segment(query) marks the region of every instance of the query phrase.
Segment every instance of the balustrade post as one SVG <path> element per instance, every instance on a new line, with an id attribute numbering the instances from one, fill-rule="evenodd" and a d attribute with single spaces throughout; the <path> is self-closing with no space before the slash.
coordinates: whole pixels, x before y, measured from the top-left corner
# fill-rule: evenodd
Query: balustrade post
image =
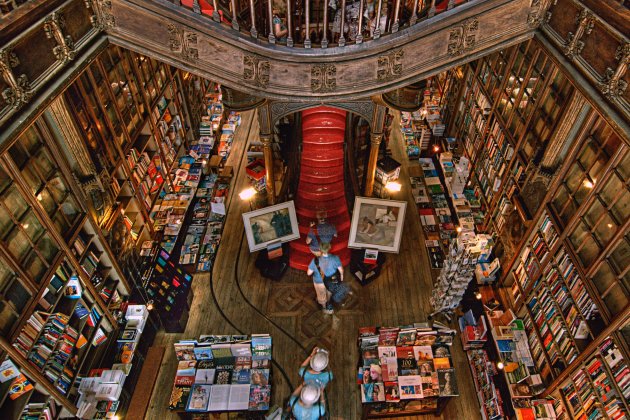
<path id="1" fill-rule="evenodd" d="M 268 36 L 268 40 L 271 44 L 275 44 L 276 38 L 274 32 L 273 13 L 273 0 L 268 0 L 268 12 L 269 26 L 270 28 Z"/>
<path id="2" fill-rule="evenodd" d="M 360 0 L 360 11 L 359 15 L 358 24 L 359 27 L 357 36 L 355 42 L 358 44 L 362 43 L 363 39 L 362 30 L 363 23 L 364 5 L 364 0 Z"/>
<path id="3" fill-rule="evenodd" d="M 323 28 L 323 33 L 321 41 L 321 48 L 327 48 L 328 44 L 327 34 L 328 24 L 328 0 L 323 0 L 324 15 Z"/>
<path id="4" fill-rule="evenodd" d="M 250 33 L 252 37 L 257 38 L 258 34 L 257 29 L 256 31 L 255 15 L 254 0 L 250 0 L 250 12 L 251 26 Z"/>
<path id="5" fill-rule="evenodd" d="M 391 28 L 391 32 L 397 32 L 399 28 L 399 18 L 400 4 L 401 0 L 396 0 L 396 2 L 394 12 L 394 21 Z"/>
<path id="6" fill-rule="evenodd" d="M 418 17 L 417 18 L 418 10 L 418 0 L 414 0 L 412 12 L 412 14 L 410 18 L 410 26 L 414 25 L 417 21 Z"/>
<path id="7" fill-rule="evenodd" d="M 341 7 L 341 14 L 340 31 L 340 35 L 338 43 L 338 45 L 342 47 L 345 46 L 346 41 L 345 38 L 344 34 L 345 20 L 345 12 L 346 0 L 342 0 Z"/>
<path id="8" fill-rule="evenodd" d="M 431 4 L 430 8 L 428 12 L 428 17 L 433 17 L 435 15 L 436 11 L 435 4 L 435 0 L 431 0 Z"/>
<path id="9" fill-rule="evenodd" d="M 287 0 L 287 32 L 288 30 L 287 37 L 287 46 L 292 48 L 294 44 L 292 34 L 293 34 L 292 21 L 292 13 L 291 4 L 292 0 Z"/>
<path id="10" fill-rule="evenodd" d="M 213 0 L 213 12 L 212 17 L 214 21 L 219 22 L 221 21 L 220 14 L 219 15 L 217 0 Z"/>
<path id="11" fill-rule="evenodd" d="M 449 1 L 447 5 L 447 10 L 451 10 L 455 5 L 455 0 L 449 0 Z"/>
<path id="12" fill-rule="evenodd" d="M 236 10 L 236 0 L 231 0 L 232 14 L 232 22 L 231 22 L 233 30 L 239 31 L 240 29 L 237 19 Z"/>
<path id="13" fill-rule="evenodd" d="M 382 0 L 379 0 L 377 5 L 377 9 L 375 19 L 376 24 L 375 27 L 373 34 L 373 39 L 377 39 L 380 38 L 381 33 L 380 28 L 380 21 L 382 4 Z"/>
<path id="14" fill-rule="evenodd" d="M 192 8 L 194 13 L 201 14 L 201 10 L 200 5 L 198 0 L 193 0 L 193 4 Z"/>
<path id="15" fill-rule="evenodd" d="M 305 31 L 304 48 L 311 48 L 312 44 L 311 45 L 310 32 L 310 0 L 306 0 L 305 19 L 306 20 Z"/>

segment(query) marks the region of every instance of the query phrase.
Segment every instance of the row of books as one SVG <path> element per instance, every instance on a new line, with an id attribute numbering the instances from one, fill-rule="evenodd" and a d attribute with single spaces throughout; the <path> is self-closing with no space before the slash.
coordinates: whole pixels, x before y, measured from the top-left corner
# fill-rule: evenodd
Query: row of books
<path id="1" fill-rule="evenodd" d="M 422 150 L 427 150 L 429 146 L 431 137 L 431 133 L 429 125 L 425 122 L 424 117 L 420 110 L 411 113 L 407 112 L 401 112 L 401 131 L 407 155 L 410 159 L 419 157 Z"/>
<path id="2" fill-rule="evenodd" d="M 489 359 L 486 351 L 482 349 L 472 349 L 467 351 L 467 355 L 479 401 L 481 408 L 482 420 L 500 420 L 504 418 L 504 413 L 501 396 L 497 390 L 494 381 L 493 376 L 497 374 L 494 364 Z"/>
<path id="3" fill-rule="evenodd" d="M 0 384 L 4 384 L 10 381 L 10 386 L 8 392 L 8 396 L 10 400 L 15 400 L 35 389 L 33 383 L 22 373 L 20 371 L 16 365 L 11 359 L 7 357 L 2 362 L 0 365 Z"/>
<path id="4" fill-rule="evenodd" d="M 586 339 L 590 334 L 590 330 L 586 322 L 580 314 L 578 308 L 573 299 L 556 268 L 552 265 L 548 265 L 543 276 L 545 284 L 552 296 L 555 302 L 558 306 L 571 335 L 576 339 Z"/>
<path id="5" fill-rule="evenodd" d="M 88 376 L 80 378 L 78 387 L 79 397 L 77 404 L 77 417 L 85 419 L 98 418 L 111 418 L 115 415 L 119 405 L 119 399 L 126 379 L 131 371 L 133 357 L 148 318 L 148 308 L 144 305 L 128 305 L 124 308 L 124 326 L 121 330 L 117 342 L 117 351 L 114 363 L 110 369 L 94 369 L 89 372 Z M 101 326 L 97 332 L 96 337 L 108 334 Z"/>
<path id="6" fill-rule="evenodd" d="M 170 410 L 183 410 L 195 412 L 243 410 L 264 411 L 269 409 L 271 390 L 270 372 L 272 356 L 272 339 L 268 334 L 254 334 L 250 335 L 203 335 L 195 340 L 182 340 L 175 344 L 175 353 L 178 360 L 178 367 L 169 406 Z"/>
<path id="7" fill-rule="evenodd" d="M 571 259 L 564 249 L 560 249 L 555 257 L 555 261 L 557 268 L 569 290 L 583 317 L 587 320 L 593 319 L 598 313 L 597 307 L 588 292 L 580 276 Z"/>
<path id="8" fill-rule="evenodd" d="M 368 327 L 360 328 L 358 341 L 361 358 L 358 370 L 357 382 L 360 386 L 362 402 L 366 403 L 379 401 L 394 402 L 402 400 L 458 395 L 457 383 L 450 352 L 454 331 L 447 328 L 432 328 L 425 324 L 415 324 L 410 326 L 392 327 Z"/>

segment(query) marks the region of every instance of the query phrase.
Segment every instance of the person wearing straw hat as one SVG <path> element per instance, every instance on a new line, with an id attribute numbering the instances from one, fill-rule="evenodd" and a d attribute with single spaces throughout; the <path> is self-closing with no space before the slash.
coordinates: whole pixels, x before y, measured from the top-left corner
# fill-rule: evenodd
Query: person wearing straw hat
<path id="1" fill-rule="evenodd" d="M 329 382 L 333 379 L 333 375 L 331 371 L 327 369 L 329 361 L 329 352 L 316 346 L 311 353 L 302 364 L 299 370 L 299 375 L 306 382 L 313 382 L 319 384 L 322 389 L 326 387 Z"/>
<path id="2" fill-rule="evenodd" d="M 293 393 L 288 401 L 291 408 L 291 412 L 296 420 L 319 420 L 326 412 L 326 406 L 324 393 L 318 385 L 310 382 L 306 382 L 298 387 Z"/>

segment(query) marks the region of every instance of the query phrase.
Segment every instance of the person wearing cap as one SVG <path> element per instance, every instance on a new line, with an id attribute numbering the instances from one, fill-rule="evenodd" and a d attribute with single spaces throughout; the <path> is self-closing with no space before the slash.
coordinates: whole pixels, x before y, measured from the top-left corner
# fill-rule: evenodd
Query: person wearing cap
<path id="1" fill-rule="evenodd" d="M 330 278 L 338 272 L 339 276 L 339 281 L 343 281 L 343 266 L 339 257 L 328 253 L 331 247 L 329 243 L 323 243 L 320 245 L 321 255 L 314 258 L 310 263 L 307 270 L 307 275 L 312 277 L 313 282 L 317 297 L 317 301 L 322 307 L 325 314 L 332 314 L 334 309 L 330 300 L 332 294 L 327 289 L 324 282 L 324 277 Z"/>
<path id="2" fill-rule="evenodd" d="M 333 375 L 331 371 L 327 370 L 329 359 L 328 353 L 326 350 L 315 347 L 311 353 L 302 364 L 299 370 L 299 375 L 303 378 L 304 382 L 313 382 L 319 384 L 323 389 L 333 379 Z"/>
<path id="3" fill-rule="evenodd" d="M 327 216 L 326 212 L 320 211 L 316 214 L 317 219 L 317 223 L 313 222 L 310 223 L 310 228 L 306 238 L 306 243 L 309 247 L 310 251 L 316 256 L 320 256 L 322 253 L 320 246 L 325 243 L 330 244 L 333 238 L 337 237 L 337 232 L 335 226 L 327 221 L 326 216 Z"/>
<path id="4" fill-rule="evenodd" d="M 326 406 L 324 393 L 320 387 L 314 383 L 306 382 L 297 388 L 290 397 L 289 402 L 293 416 L 298 420 L 319 420 L 326 412 Z"/>

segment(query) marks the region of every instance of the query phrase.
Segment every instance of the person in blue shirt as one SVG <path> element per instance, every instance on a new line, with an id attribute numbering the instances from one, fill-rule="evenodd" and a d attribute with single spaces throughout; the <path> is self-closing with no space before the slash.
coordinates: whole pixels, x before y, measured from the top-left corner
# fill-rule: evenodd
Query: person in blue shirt
<path id="1" fill-rule="evenodd" d="M 311 222 L 309 231 L 306 238 L 306 243 L 313 254 L 317 256 L 321 255 L 320 245 L 323 243 L 331 243 L 333 239 L 337 237 L 337 232 L 335 226 L 327 221 L 325 212 L 318 212 L 317 217 L 317 223 Z"/>
<path id="2" fill-rule="evenodd" d="M 321 256 L 316 256 L 310 263 L 307 270 L 307 275 L 312 276 L 314 286 L 317 296 L 318 303 L 322 306 L 324 313 L 329 314 L 333 313 L 332 303 L 330 300 L 331 294 L 326 288 L 322 274 L 326 277 L 331 278 L 335 273 L 339 272 L 339 281 L 343 281 L 343 267 L 339 257 L 328 253 L 331 247 L 329 243 L 322 243 L 320 246 L 321 252 Z"/>
<path id="3" fill-rule="evenodd" d="M 325 388 L 329 382 L 333 379 L 333 375 L 331 371 L 327 369 L 329 360 L 328 351 L 315 347 L 312 352 L 302 364 L 299 370 L 299 374 L 305 382 L 313 382 L 319 384 L 321 388 Z"/>
<path id="4" fill-rule="evenodd" d="M 289 402 L 293 416 L 298 420 L 319 420 L 321 416 L 325 415 L 326 411 L 326 406 L 324 393 L 320 387 L 312 383 L 304 383 L 297 388 L 290 397 Z"/>

